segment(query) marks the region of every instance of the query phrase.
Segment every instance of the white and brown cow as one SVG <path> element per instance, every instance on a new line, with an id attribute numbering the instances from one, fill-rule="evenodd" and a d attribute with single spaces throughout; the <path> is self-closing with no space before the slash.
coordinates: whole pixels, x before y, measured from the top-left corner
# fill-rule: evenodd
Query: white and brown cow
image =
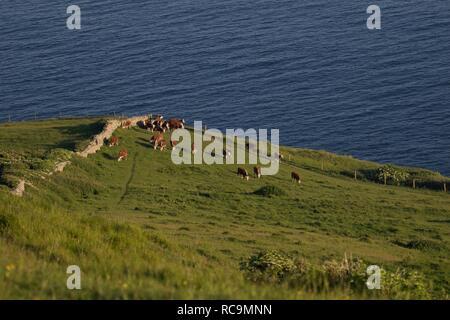
<path id="1" fill-rule="evenodd" d="M 117 136 L 113 136 L 109 139 L 108 144 L 109 147 L 118 146 L 119 144 L 119 138 Z"/>
<path id="2" fill-rule="evenodd" d="M 159 150 L 162 151 L 167 147 L 167 142 L 163 139 L 159 141 L 158 146 Z"/>
<path id="3" fill-rule="evenodd" d="M 244 179 L 248 181 L 249 180 L 249 176 L 247 170 L 244 169 L 239 167 L 237 171 L 237 175 L 240 176 Z"/>
<path id="4" fill-rule="evenodd" d="M 184 119 L 179 119 L 171 118 L 173 119 L 169 119 L 168 123 L 168 127 L 173 130 L 176 129 L 184 129 L 184 125 L 185 125 Z"/>
<path id="5" fill-rule="evenodd" d="M 132 122 L 129 120 L 125 120 L 127 121 L 122 122 L 121 127 L 124 128 L 128 129 L 132 126 Z"/>
<path id="6" fill-rule="evenodd" d="M 253 169 L 254 174 L 256 178 L 261 178 L 261 167 L 259 166 L 255 166 Z"/>
<path id="7" fill-rule="evenodd" d="M 126 160 L 128 157 L 128 151 L 125 149 L 123 149 L 119 152 L 118 157 L 118 161 Z"/>
<path id="8" fill-rule="evenodd" d="M 154 135 L 153 135 L 151 139 L 150 140 L 150 144 L 154 146 L 152 147 L 156 150 L 159 145 L 159 144 L 164 138 L 163 134 L 159 133 Z"/>
<path id="9" fill-rule="evenodd" d="M 301 182 L 301 180 L 299 174 L 295 172 L 292 172 L 291 175 L 291 179 L 297 183 L 300 184 Z"/>
<path id="10" fill-rule="evenodd" d="M 144 126 L 146 130 L 151 131 L 153 132 L 155 128 L 155 126 L 152 119 L 146 119 L 144 122 Z"/>

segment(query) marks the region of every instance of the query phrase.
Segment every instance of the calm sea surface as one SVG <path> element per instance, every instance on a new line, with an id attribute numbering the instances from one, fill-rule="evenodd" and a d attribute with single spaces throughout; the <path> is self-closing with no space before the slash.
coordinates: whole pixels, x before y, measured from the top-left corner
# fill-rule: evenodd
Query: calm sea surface
<path id="1" fill-rule="evenodd" d="M 37 0 L 20 1 L 0 0 L 0 121 L 29 119 L 73 115 L 162 113 L 168 116 L 180 116 L 190 121 L 202 120 L 211 128 L 280 128 L 281 143 L 290 145 L 327 150 L 371 160 L 426 167 L 450 175 L 450 0 L 371 1 L 357 0 L 336 1 L 328 0 L 194 0 L 151 1 L 85 0 L 61 1 Z M 382 10 L 382 31 L 369 31 L 366 27 L 366 7 L 371 4 L 379 4 Z M 66 28 L 66 7 L 70 4 L 80 5 L 82 13 L 82 30 L 73 32 Z"/>

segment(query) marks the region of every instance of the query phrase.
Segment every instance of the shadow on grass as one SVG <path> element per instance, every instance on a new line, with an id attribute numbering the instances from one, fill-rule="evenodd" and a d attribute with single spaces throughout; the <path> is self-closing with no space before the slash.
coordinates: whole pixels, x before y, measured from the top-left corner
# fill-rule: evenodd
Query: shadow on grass
<path id="1" fill-rule="evenodd" d="M 105 159 L 110 160 L 117 160 L 116 157 L 113 156 L 113 155 L 105 153 L 102 153 L 102 155 Z"/>
<path id="2" fill-rule="evenodd" d="M 93 136 L 101 132 L 105 125 L 105 121 L 101 120 L 90 124 L 81 124 L 76 126 L 70 125 L 71 126 L 56 127 L 56 129 L 62 134 L 71 136 L 68 139 L 61 141 L 55 145 L 55 148 L 59 148 L 66 149 L 73 151 L 77 151 L 81 149 L 81 144 L 89 140 Z"/>

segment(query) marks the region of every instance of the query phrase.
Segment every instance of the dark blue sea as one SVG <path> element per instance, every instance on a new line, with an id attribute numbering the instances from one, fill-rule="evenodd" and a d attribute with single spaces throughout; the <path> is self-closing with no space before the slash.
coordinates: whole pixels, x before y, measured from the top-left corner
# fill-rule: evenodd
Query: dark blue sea
<path id="1" fill-rule="evenodd" d="M 0 0 L 0 121 L 66 116 L 157 113 L 185 118 L 189 122 L 202 119 L 210 128 L 280 128 L 281 143 L 288 145 L 327 150 L 366 159 L 428 168 L 450 175 L 450 0 L 344 0 L 174 0 L 170 1 L 150 0 L 75 0 L 69 1 L 32 0 L 24 1 Z M 81 31 L 71 31 L 66 28 L 66 9 L 71 3 L 81 7 Z M 382 12 L 382 30 L 368 30 L 366 26 L 367 8 L 371 4 L 380 5 Z"/>

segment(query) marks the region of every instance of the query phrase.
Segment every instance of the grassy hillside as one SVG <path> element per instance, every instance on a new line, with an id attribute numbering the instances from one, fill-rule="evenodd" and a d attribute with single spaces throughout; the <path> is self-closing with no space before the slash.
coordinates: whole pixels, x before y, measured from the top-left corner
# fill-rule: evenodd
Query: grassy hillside
<path id="1" fill-rule="evenodd" d="M 0 125 L 0 150 L 3 160 L 4 183 L 20 176 L 33 183 L 22 199 L 12 196 L 5 185 L 0 190 L 0 298 L 289 298 L 448 298 L 450 287 L 450 198 L 448 193 L 400 186 L 384 185 L 350 178 L 352 172 L 380 168 L 378 164 L 322 152 L 282 147 L 285 159 L 277 176 L 245 181 L 236 177 L 236 165 L 172 165 L 169 151 L 159 152 L 149 148 L 150 133 L 137 128 L 116 131 L 122 146 L 105 148 L 87 159 L 74 158 L 64 172 L 42 178 L 42 167 L 29 165 L 35 161 L 48 160 L 47 166 L 56 160 L 48 155 L 56 148 L 69 153 L 86 144 L 87 140 L 104 126 L 100 119 L 79 120 L 58 120 L 4 125 Z M 365 269 L 371 263 L 383 268 L 382 291 L 364 290 Z M 73 264 L 79 265 L 83 273 L 81 291 L 66 290 L 66 267 Z M 448 179 L 436 173 L 415 169 L 416 175 L 439 181 Z M 127 161 L 117 163 L 116 155 L 123 146 L 131 153 Z M 304 180 L 300 186 L 289 181 L 292 169 L 298 171 Z M 16 159 L 11 170 L 11 153 Z"/>

